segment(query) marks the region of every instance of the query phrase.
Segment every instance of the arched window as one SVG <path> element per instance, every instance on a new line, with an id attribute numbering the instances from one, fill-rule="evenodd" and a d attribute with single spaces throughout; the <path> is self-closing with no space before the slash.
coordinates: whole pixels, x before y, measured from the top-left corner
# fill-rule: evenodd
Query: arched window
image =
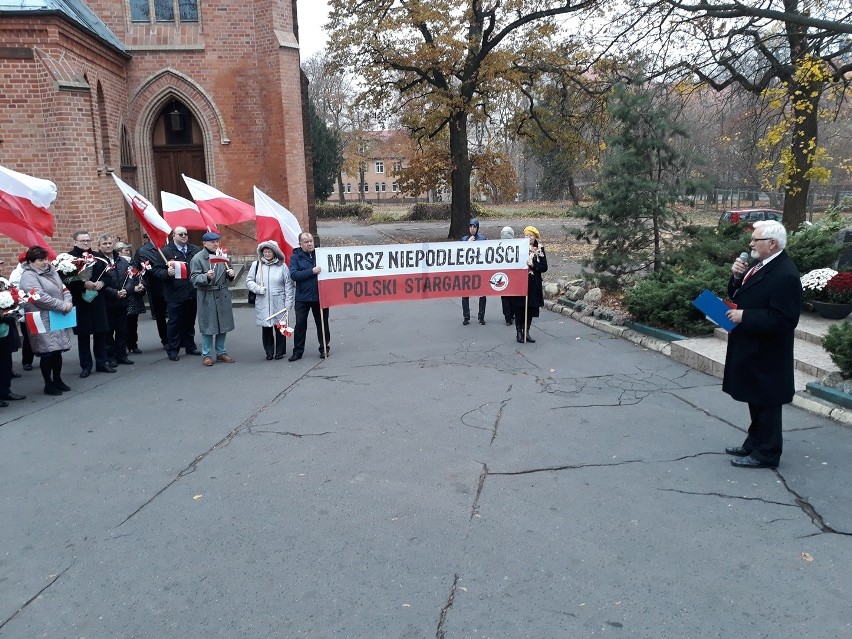
<path id="1" fill-rule="evenodd" d="M 198 0 L 130 0 L 131 20 L 135 22 L 198 22 Z"/>

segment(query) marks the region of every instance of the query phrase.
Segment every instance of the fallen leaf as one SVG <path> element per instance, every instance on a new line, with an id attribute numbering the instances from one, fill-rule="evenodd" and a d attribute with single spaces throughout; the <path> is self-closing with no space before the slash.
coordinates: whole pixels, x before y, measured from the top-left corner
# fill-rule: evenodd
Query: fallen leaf
<path id="1" fill-rule="evenodd" d="M 202 495 L 200 494 L 193 496 L 193 500 L 199 501 L 202 497 Z"/>
<path id="2" fill-rule="evenodd" d="M 813 556 L 806 552 L 801 552 L 801 557 L 804 561 L 808 562 L 812 562 L 814 560 Z"/>

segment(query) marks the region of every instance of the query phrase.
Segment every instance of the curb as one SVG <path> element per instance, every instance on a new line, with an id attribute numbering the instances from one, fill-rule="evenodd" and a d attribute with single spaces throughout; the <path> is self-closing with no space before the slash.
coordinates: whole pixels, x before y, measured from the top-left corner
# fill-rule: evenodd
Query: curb
<path id="1" fill-rule="evenodd" d="M 546 300 L 544 308 L 611 335 L 625 339 L 649 350 L 661 353 L 667 357 L 671 357 L 671 346 L 669 342 L 639 332 L 624 326 L 617 326 L 604 319 L 598 318 L 573 309 L 557 302 Z M 817 397 L 805 391 L 799 391 L 794 396 L 792 404 L 797 407 L 813 414 L 831 419 L 843 425 L 852 427 L 852 410 Z"/>

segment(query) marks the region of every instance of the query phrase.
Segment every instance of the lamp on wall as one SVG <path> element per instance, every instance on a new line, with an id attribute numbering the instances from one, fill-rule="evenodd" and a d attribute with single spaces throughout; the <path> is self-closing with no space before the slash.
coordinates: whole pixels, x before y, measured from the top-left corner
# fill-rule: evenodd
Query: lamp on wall
<path id="1" fill-rule="evenodd" d="M 183 115 L 176 106 L 173 111 L 168 114 L 170 119 L 171 129 L 172 131 L 177 132 L 183 131 L 184 126 L 183 121 Z"/>

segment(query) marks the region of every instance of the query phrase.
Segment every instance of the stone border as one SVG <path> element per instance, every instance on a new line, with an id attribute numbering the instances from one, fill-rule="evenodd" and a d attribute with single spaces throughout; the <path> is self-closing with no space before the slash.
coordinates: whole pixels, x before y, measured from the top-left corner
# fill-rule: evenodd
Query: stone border
<path id="1" fill-rule="evenodd" d="M 671 358 L 671 343 L 639 332 L 624 326 L 617 326 L 604 319 L 593 316 L 588 310 L 578 311 L 552 300 L 545 300 L 545 308 L 553 312 L 567 317 L 608 334 L 630 341 L 642 347 L 662 354 Z M 792 404 L 797 407 L 811 413 L 831 419 L 843 425 L 852 427 L 852 411 L 836 404 L 818 398 L 806 392 L 797 392 L 794 396 Z"/>

